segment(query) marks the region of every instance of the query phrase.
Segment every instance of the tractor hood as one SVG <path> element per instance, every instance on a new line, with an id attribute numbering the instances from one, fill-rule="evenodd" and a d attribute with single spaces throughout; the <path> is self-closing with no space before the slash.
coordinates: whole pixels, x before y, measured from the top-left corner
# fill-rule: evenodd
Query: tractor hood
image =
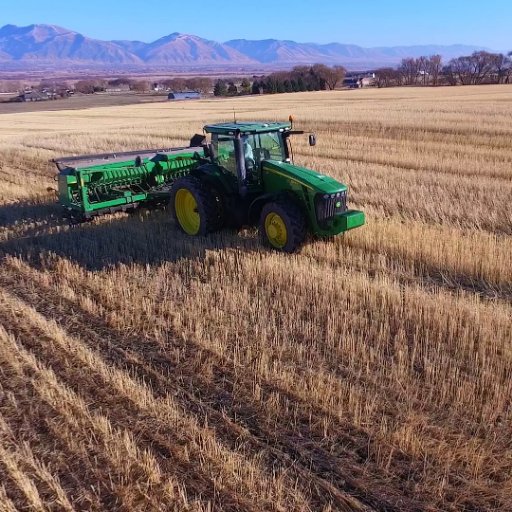
<path id="1" fill-rule="evenodd" d="M 312 191 L 328 194 L 339 192 L 346 191 L 347 187 L 339 182 L 330 177 L 321 174 L 309 169 L 284 162 L 272 160 L 267 160 L 263 162 L 263 172 L 264 178 L 271 178 L 272 175 L 287 179 L 293 185 L 300 185 L 305 187 Z"/>

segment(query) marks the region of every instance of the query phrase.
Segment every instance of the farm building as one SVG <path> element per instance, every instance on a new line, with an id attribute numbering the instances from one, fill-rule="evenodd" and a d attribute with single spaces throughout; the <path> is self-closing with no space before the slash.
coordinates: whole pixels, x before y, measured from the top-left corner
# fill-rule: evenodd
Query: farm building
<path id="1" fill-rule="evenodd" d="M 115 93 L 126 92 L 130 91 L 130 87 L 129 84 L 125 84 L 124 83 L 113 86 L 105 88 L 105 92 L 110 93 Z"/>
<path id="2" fill-rule="evenodd" d="M 168 94 L 168 100 L 181 100 L 196 99 L 200 99 L 201 97 L 200 93 L 196 91 L 182 91 L 178 92 L 172 92 Z"/>
<path id="3" fill-rule="evenodd" d="M 359 80 L 356 78 L 351 77 L 349 78 L 345 78 L 343 82 L 343 86 L 351 89 L 358 88 L 359 88 Z"/>
<path id="4" fill-rule="evenodd" d="M 375 73 L 371 72 L 365 73 L 349 73 L 346 77 L 343 82 L 343 86 L 351 89 L 356 88 L 360 88 L 371 87 L 375 85 Z"/>
<path id="5" fill-rule="evenodd" d="M 40 101 L 44 101 L 54 99 L 56 99 L 57 95 L 55 92 L 51 92 L 46 90 L 41 91 L 33 90 L 26 90 L 22 93 L 15 99 L 13 101 L 29 102 Z"/>

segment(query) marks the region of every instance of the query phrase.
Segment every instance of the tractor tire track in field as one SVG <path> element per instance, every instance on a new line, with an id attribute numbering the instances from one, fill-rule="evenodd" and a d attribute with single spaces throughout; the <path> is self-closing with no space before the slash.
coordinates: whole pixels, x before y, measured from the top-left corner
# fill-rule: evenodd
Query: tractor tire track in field
<path id="1" fill-rule="evenodd" d="M 309 411 L 320 418 L 326 413 L 322 410 L 312 409 L 310 405 L 295 421 L 302 426 L 302 436 L 289 432 L 288 418 L 282 418 L 283 426 L 276 430 L 282 434 L 276 438 L 275 425 L 270 429 L 264 411 L 250 403 L 252 380 L 249 375 L 245 383 L 227 367 L 227 363 L 190 340 L 182 341 L 175 337 L 170 342 L 183 354 L 176 359 L 168 349 L 164 352 L 160 343 L 147 337 L 126 336 L 108 326 L 103 320 L 91 317 L 90 313 L 82 311 L 79 306 L 38 287 L 32 290 L 26 286 L 27 280 L 6 271 L 0 279 L 1 284 L 40 313 L 53 316 L 66 332 L 83 340 L 88 339 L 90 344 L 110 365 L 125 370 L 150 384 L 153 392 L 158 396 L 173 393 L 184 408 L 200 418 L 199 423 L 206 420 L 215 427 L 216 434 L 232 447 L 243 444 L 244 449 L 256 453 L 266 452 L 268 465 L 278 463 L 303 483 L 309 482 L 313 501 L 321 507 L 332 503 L 341 508 L 353 499 L 353 509 L 386 511 L 397 510 L 421 510 L 425 508 L 414 498 L 405 496 L 394 488 L 394 484 L 384 477 L 379 484 L 379 469 L 371 466 L 368 451 L 369 440 L 366 434 L 353 428 L 349 431 L 340 427 L 336 434 L 339 445 L 344 447 L 334 455 L 322 446 L 322 435 L 310 425 Z M 197 353 L 202 353 L 213 365 L 214 381 L 202 378 L 199 372 L 201 361 L 197 361 Z M 109 394 L 100 388 L 96 379 L 92 379 L 88 391 L 94 401 L 100 395 L 108 404 Z M 65 355 L 49 353 L 45 357 L 45 362 L 57 371 L 56 367 Z M 136 416 L 128 404 L 124 419 L 127 423 Z M 64 374 L 60 377 L 71 386 L 78 376 Z M 267 382 L 267 394 L 277 391 L 286 393 Z M 44 346 L 31 347 L 42 358 Z M 365 482 L 365 475 L 372 474 L 371 489 Z M 198 364 L 198 368 L 187 368 L 187 359 Z M 287 396 L 291 402 L 300 403 L 301 399 L 295 396 Z M 146 439 L 145 444 L 158 445 L 155 439 Z M 179 383 L 168 378 L 170 374 L 177 374 Z M 67 366 L 71 368 L 78 364 L 70 359 Z M 136 438 L 141 441 L 141 432 L 136 432 Z M 120 413 L 117 405 L 116 416 Z"/>
<path id="2" fill-rule="evenodd" d="M 402 286 L 416 286 L 427 292 L 432 292 L 438 289 L 443 290 L 454 296 L 460 295 L 461 291 L 469 294 L 473 294 L 486 301 L 494 303 L 499 302 L 510 305 L 512 304 L 512 282 L 502 281 L 495 283 L 488 281 L 481 277 L 472 276 L 449 268 L 445 268 L 439 264 L 433 264 L 422 260 L 415 256 L 397 252 L 386 255 L 401 260 L 401 267 L 394 267 L 390 265 L 386 267 L 386 275 L 393 279 Z M 383 274 L 383 269 L 378 267 L 372 268 L 364 259 L 375 262 L 382 253 L 378 247 L 369 246 L 363 242 L 349 241 L 351 253 L 354 261 L 365 261 L 365 264 L 353 264 L 352 271 L 368 276 L 368 279 L 374 279 L 376 275 Z M 301 254 L 301 257 L 306 258 L 316 265 L 334 271 L 338 266 L 337 261 L 320 254 Z"/>
<path id="3" fill-rule="evenodd" d="M 60 482 L 33 454 L 33 446 L 25 442 L 21 443 L 4 419 L 0 416 L 0 431 L 3 440 L 0 448 L 2 451 L 2 460 L 7 461 L 11 460 L 22 469 L 22 474 L 30 475 L 33 480 L 35 478 L 37 482 L 38 492 L 46 502 L 52 502 L 65 512 L 73 512 L 74 509 Z M 8 346 L 10 341 L 5 340 Z M 8 362 L 5 367 L 10 367 Z M 0 336 L 3 336 L 4 330 Z"/>
<path id="4" fill-rule="evenodd" d="M 91 507 L 99 509 L 117 501 L 117 495 L 101 484 L 105 475 L 101 475 L 92 466 L 89 458 L 70 447 L 69 440 L 62 437 L 63 427 L 65 420 L 48 404 L 41 400 L 33 386 L 28 385 L 25 379 L 26 375 L 13 367 L 13 357 L 10 352 L 7 356 L 1 356 L 2 370 L 6 378 L 2 390 L 2 398 L 0 402 L 0 410 L 18 442 L 28 442 L 35 438 L 38 442 L 33 444 L 33 454 L 44 463 L 52 464 L 53 468 L 71 500 L 75 505 Z M 20 502 L 20 484 L 10 477 L 7 492 L 16 504 Z M 60 453 L 56 463 L 52 453 Z M 99 483 L 102 488 L 94 489 Z M 39 492 L 39 485 L 34 486 Z M 21 502 L 26 503 L 26 497 Z M 31 509 L 28 503 L 27 510 Z"/>
<path id="5" fill-rule="evenodd" d="M 218 488 L 214 488 L 213 483 L 188 456 L 182 448 L 190 440 L 174 429 L 172 423 L 168 424 L 148 414 L 144 407 L 140 407 L 127 394 L 123 394 L 121 389 L 113 390 L 113 379 L 106 380 L 104 375 L 85 365 L 85 361 L 73 353 L 73 347 L 64 347 L 57 338 L 53 338 L 39 326 L 16 310 L 16 304 L 10 307 L 3 296 L 2 301 L 2 320 L 7 320 L 18 340 L 24 348 L 37 356 L 38 364 L 42 364 L 53 372 L 62 383 L 88 404 L 88 409 L 94 413 L 107 417 L 112 426 L 122 432 L 131 432 L 138 442 L 143 444 L 159 456 L 159 463 L 166 474 L 186 476 L 191 479 L 187 486 L 187 494 L 193 498 L 209 497 L 214 504 L 222 505 L 224 509 L 232 511 L 243 509 L 256 512 L 259 508 L 233 490 Z M 89 474 L 87 470 L 75 467 L 73 473 L 77 475 L 84 475 L 86 481 L 101 483 L 101 489 L 98 493 L 101 499 L 100 504 L 108 509 L 114 506 L 119 506 L 119 496 L 107 486 L 116 476 L 108 473 L 99 478 L 93 469 Z M 82 430 L 87 421 L 76 411 L 72 421 L 62 419 L 53 423 L 46 420 L 46 425 L 50 425 L 51 437 L 60 439 L 63 445 Z M 41 398 L 35 388 L 33 400 L 27 401 L 27 406 L 33 402 L 37 404 L 40 409 L 33 419 L 55 417 L 52 405 L 44 402 L 40 405 Z M 95 468 L 109 467 L 110 461 L 105 457 L 104 448 L 100 443 L 99 447 L 90 446 L 90 455 L 95 461 Z M 69 453 L 68 460 L 72 460 L 78 455 L 64 446 Z M 79 460 L 80 465 L 87 461 Z M 264 510 L 271 510 L 267 505 Z"/>

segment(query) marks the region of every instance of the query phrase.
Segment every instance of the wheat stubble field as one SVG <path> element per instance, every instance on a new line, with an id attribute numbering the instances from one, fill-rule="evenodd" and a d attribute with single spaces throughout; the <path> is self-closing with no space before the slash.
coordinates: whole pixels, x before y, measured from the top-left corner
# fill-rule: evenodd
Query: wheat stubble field
<path id="1" fill-rule="evenodd" d="M 265 97 L 0 115 L 0 510 L 369 511 L 479 511 L 512 509 L 512 86 L 401 89 L 293 94 Z M 284 120 L 293 112 L 297 127 L 316 131 L 319 142 L 314 149 L 297 136 L 294 145 L 296 163 L 318 169 L 349 185 L 351 205 L 366 210 L 368 225 L 330 241 L 313 240 L 294 256 L 262 250 L 255 230 L 221 233 L 202 240 L 180 235 L 166 211 L 117 214 L 75 228 L 67 225 L 54 201 L 51 158 L 68 154 L 181 145 L 206 122 L 232 119 L 233 106 L 241 119 Z"/>

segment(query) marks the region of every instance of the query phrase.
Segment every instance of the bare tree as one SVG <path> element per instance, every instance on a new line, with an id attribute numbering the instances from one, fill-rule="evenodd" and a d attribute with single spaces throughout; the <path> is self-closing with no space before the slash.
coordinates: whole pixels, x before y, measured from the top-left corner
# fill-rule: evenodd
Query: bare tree
<path id="1" fill-rule="evenodd" d="M 412 58 L 404 58 L 399 66 L 399 70 L 403 78 L 405 85 L 413 85 L 416 83 L 419 70 L 419 60 Z"/>
<path id="2" fill-rule="evenodd" d="M 441 73 L 444 80 L 448 85 L 452 85 L 453 86 L 457 85 L 457 76 L 454 70 L 454 66 L 451 60 L 450 63 L 442 68 L 442 69 Z"/>
<path id="3" fill-rule="evenodd" d="M 503 73 L 507 62 L 501 58 L 499 54 L 495 54 L 483 51 L 478 51 L 469 56 L 463 56 L 450 60 L 450 68 L 460 84 L 467 85 L 471 84 L 476 85 L 491 81 L 496 81 L 496 75 L 499 78 L 500 73 Z"/>
<path id="4" fill-rule="evenodd" d="M 108 81 L 108 86 L 113 87 L 130 86 L 132 84 L 132 80 L 128 78 L 124 77 L 120 77 Z"/>
<path id="5" fill-rule="evenodd" d="M 375 76 L 377 87 L 381 88 L 384 87 L 388 87 L 400 85 L 401 79 L 401 75 L 399 71 L 390 67 L 382 68 L 375 71 Z"/>
<path id="6" fill-rule="evenodd" d="M 213 88 L 213 83 L 211 79 L 207 77 L 195 77 L 186 80 L 185 83 L 186 88 L 200 92 L 204 94 L 207 94 L 211 92 Z"/>
<path id="7" fill-rule="evenodd" d="M 416 62 L 418 73 L 421 78 L 422 85 L 425 86 L 429 80 L 429 61 L 428 57 L 424 56 L 420 56 L 416 61 Z"/>
<path id="8" fill-rule="evenodd" d="M 315 64 L 310 71 L 316 78 L 320 89 L 325 89 L 334 90 L 339 83 L 342 82 L 345 76 L 346 72 L 345 68 L 341 66 L 330 67 L 323 64 Z"/>
<path id="9" fill-rule="evenodd" d="M 456 83 L 460 83 L 462 85 L 467 85 L 472 84 L 476 76 L 476 72 L 473 61 L 471 56 L 461 56 L 450 61 L 447 71 L 452 74 L 456 81 Z"/>
<path id="10" fill-rule="evenodd" d="M 497 61 L 498 55 L 483 51 L 478 52 L 474 52 L 471 57 L 475 71 L 474 82 L 476 84 L 481 84 L 484 80 L 489 79 L 496 70 Z"/>
<path id="11" fill-rule="evenodd" d="M 137 92 L 148 92 L 150 89 L 150 83 L 147 81 L 143 80 L 139 80 L 137 81 L 133 81 L 131 87 L 131 89 Z"/>
<path id="12" fill-rule="evenodd" d="M 512 61 L 509 56 L 499 53 L 501 54 L 496 54 L 495 58 L 496 78 L 496 83 L 508 83 L 509 76 L 512 70 Z"/>
<path id="13" fill-rule="evenodd" d="M 509 64 L 507 73 L 505 78 L 504 83 L 509 84 L 511 80 L 512 76 L 512 51 L 508 52 L 507 56 L 509 59 Z"/>
<path id="14" fill-rule="evenodd" d="M 428 60 L 428 71 L 431 78 L 432 85 L 437 86 L 439 82 L 439 76 L 441 72 L 442 66 L 442 59 L 440 55 L 436 54 L 429 57 Z"/>
<path id="15" fill-rule="evenodd" d="M 204 93 L 202 94 L 207 94 L 212 92 L 213 88 L 213 81 L 211 78 L 207 77 L 201 77 L 199 82 L 198 85 L 198 91 Z"/>
<path id="16" fill-rule="evenodd" d="M 325 78 L 327 86 L 330 90 L 334 90 L 338 84 L 343 82 L 346 74 L 346 69 L 342 66 L 335 66 L 328 69 Z"/>
<path id="17" fill-rule="evenodd" d="M 174 77 L 176 78 L 167 79 L 162 82 L 163 85 L 168 88 L 175 92 L 177 92 L 182 91 L 186 89 L 186 81 L 184 78 L 178 77 Z"/>
<path id="18" fill-rule="evenodd" d="M 84 94 L 92 94 L 101 90 L 99 85 L 93 80 L 80 80 L 75 83 L 74 87 L 77 92 Z"/>

